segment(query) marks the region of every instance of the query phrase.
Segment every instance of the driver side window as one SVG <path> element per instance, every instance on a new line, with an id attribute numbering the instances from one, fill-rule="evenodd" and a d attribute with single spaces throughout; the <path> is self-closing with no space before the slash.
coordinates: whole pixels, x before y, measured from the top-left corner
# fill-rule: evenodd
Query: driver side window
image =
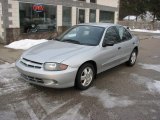
<path id="1" fill-rule="evenodd" d="M 114 41 L 112 42 L 116 43 L 120 42 L 119 34 L 118 33 L 115 28 L 116 27 L 111 27 L 107 29 L 104 39 L 104 42 Z"/>

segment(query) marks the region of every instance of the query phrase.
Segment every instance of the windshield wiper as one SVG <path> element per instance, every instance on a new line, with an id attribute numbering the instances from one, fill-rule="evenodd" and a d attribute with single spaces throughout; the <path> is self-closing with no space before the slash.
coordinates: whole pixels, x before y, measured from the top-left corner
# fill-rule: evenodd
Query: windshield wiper
<path id="1" fill-rule="evenodd" d="M 69 39 L 65 39 L 61 41 L 63 42 L 67 42 L 71 43 L 80 44 L 80 42 L 75 40 Z"/>

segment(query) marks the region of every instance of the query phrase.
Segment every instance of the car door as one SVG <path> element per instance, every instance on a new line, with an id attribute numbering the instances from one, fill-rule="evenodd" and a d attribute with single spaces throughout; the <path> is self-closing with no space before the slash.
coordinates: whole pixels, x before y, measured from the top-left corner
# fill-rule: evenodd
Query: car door
<path id="1" fill-rule="evenodd" d="M 113 27 L 108 28 L 105 34 L 103 42 L 114 42 L 114 45 L 113 46 L 109 46 L 103 47 L 101 49 L 99 58 L 101 62 L 102 71 L 104 71 L 117 65 L 119 60 L 118 61 L 119 57 L 118 55 L 120 47 L 118 43 L 119 43 L 120 39 L 118 32 L 117 33 L 116 28 L 112 26 Z"/>
<path id="2" fill-rule="evenodd" d="M 121 61 L 125 61 L 129 59 L 131 53 L 134 47 L 134 43 L 132 37 L 132 35 L 128 32 L 129 31 L 124 28 L 125 27 L 120 26 L 116 26 L 116 28 L 119 34 L 120 38 L 120 40 L 121 40 L 119 44 L 121 48 L 120 48 L 119 52 L 119 56 Z"/>

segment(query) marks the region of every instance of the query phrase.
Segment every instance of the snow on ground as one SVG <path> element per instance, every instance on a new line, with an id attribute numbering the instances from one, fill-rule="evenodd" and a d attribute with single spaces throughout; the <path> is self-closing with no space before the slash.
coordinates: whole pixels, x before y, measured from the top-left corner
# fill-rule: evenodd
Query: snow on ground
<path id="1" fill-rule="evenodd" d="M 94 97 L 98 98 L 98 99 L 104 106 L 104 107 L 108 108 L 121 107 L 126 107 L 130 105 L 132 105 L 135 103 L 127 98 L 129 97 L 123 96 L 114 96 L 110 94 L 112 93 L 110 93 L 106 90 L 101 90 L 94 87 L 91 88 L 81 93 L 82 95 Z"/>
<path id="2" fill-rule="evenodd" d="M 30 48 L 31 47 L 39 44 L 45 42 L 49 41 L 45 39 L 34 40 L 32 39 L 23 39 L 25 40 L 21 40 L 13 42 L 8 45 L 7 45 L 4 47 L 15 49 L 21 49 L 25 50 Z"/>
<path id="3" fill-rule="evenodd" d="M 160 57 L 158 56 L 153 56 L 154 59 L 155 57 L 155 59 Z"/>
<path id="4" fill-rule="evenodd" d="M 0 111 L 0 120 L 18 120 L 17 117 L 16 113 L 12 110 L 14 110 L 14 107 L 10 104 L 5 105 L 6 108 L 5 109 Z"/>
<path id="5" fill-rule="evenodd" d="M 157 35 L 155 36 L 153 36 L 153 38 L 158 39 L 160 39 L 160 34 L 159 36 Z"/>
<path id="6" fill-rule="evenodd" d="M 48 102 L 48 99 L 50 98 L 46 97 L 42 96 L 44 97 L 38 97 L 37 100 L 38 102 L 43 108 L 46 112 L 47 115 L 43 118 L 43 119 L 47 116 L 53 113 L 57 110 L 59 109 L 71 101 L 72 100 L 64 101 L 66 102 L 60 101 L 56 101 L 50 100 L 50 102 Z"/>
<path id="7" fill-rule="evenodd" d="M 133 81 L 140 85 L 145 85 L 146 88 L 152 93 L 159 93 L 160 95 L 160 81 L 156 80 L 153 80 L 153 79 L 138 75 L 139 74 L 131 74 L 132 80 L 135 80 Z"/>
<path id="8" fill-rule="evenodd" d="M 130 30 L 136 32 L 140 32 L 153 33 L 160 33 L 160 30 L 154 30 L 156 31 L 152 30 L 140 29 L 132 29 Z"/>
<path id="9" fill-rule="evenodd" d="M 152 70 L 159 72 L 160 72 L 160 65 L 147 64 L 138 63 L 140 64 L 138 65 L 141 65 L 143 69 L 147 69 Z"/>
<path id="10" fill-rule="evenodd" d="M 20 77 L 18 72 L 15 67 L 15 64 L 14 63 L 10 64 L 9 63 L 5 63 L 5 64 L 0 65 L 0 95 L 8 94 L 12 93 L 16 91 L 21 91 L 29 88 L 30 86 L 24 82 L 17 79 Z"/>
<path id="11" fill-rule="evenodd" d="M 57 120 L 87 120 L 87 118 L 84 118 L 79 112 L 82 106 L 81 107 L 81 103 L 78 104 L 69 109 L 68 111 L 61 115 L 62 116 L 56 119 Z"/>

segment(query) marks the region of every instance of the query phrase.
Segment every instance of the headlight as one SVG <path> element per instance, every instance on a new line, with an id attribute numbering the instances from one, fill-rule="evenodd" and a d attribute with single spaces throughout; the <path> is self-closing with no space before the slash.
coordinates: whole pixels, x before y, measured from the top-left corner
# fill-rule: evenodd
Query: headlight
<path id="1" fill-rule="evenodd" d="M 68 66 L 68 65 L 57 63 L 45 63 L 44 65 L 44 69 L 48 71 L 59 71 L 66 70 Z"/>

